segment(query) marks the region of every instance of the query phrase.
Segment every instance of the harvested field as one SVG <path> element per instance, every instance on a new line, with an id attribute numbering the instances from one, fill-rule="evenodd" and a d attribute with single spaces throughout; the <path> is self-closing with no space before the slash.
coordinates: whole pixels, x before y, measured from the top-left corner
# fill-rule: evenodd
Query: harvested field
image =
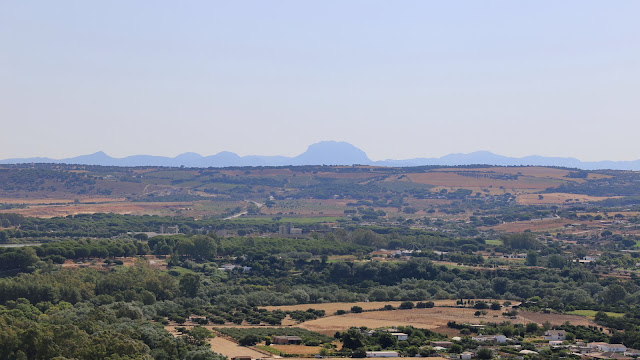
<path id="1" fill-rule="evenodd" d="M 560 218 L 548 218 L 550 219 L 545 219 L 513 222 L 505 223 L 490 227 L 482 228 L 485 229 L 492 229 L 496 231 L 505 232 L 524 232 L 525 230 L 529 230 L 533 232 L 551 231 L 553 230 L 562 229 L 568 220 Z"/>
<path id="2" fill-rule="evenodd" d="M 240 346 L 235 342 L 217 334 L 218 335 L 208 341 L 211 346 L 211 350 L 215 352 L 223 355 L 229 358 L 237 356 L 250 356 L 255 359 L 273 357 L 262 353 L 251 348 Z M 176 326 L 170 325 L 163 328 L 175 337 L 181 336 L 176 330 Z M 206 329 L 212 330 L 211 326 L 205 326 Z M 183 326 L 188 328 L 190 326 Z"/>
<path id="3" fill-rule="evenodd" d="M 287 311 L 291 311 L 300 310 L 304 311 L 310 308 L 318 310 L 323 310 L 328 314 L 332 314 L 339 310 L 350 310 L 352 306 L 359 306 L 363 308 L 363 310 L 372 310 L 379 309 L 389 304 L 398 307 L 403 301 L 380 301 L 378 302 L 338 302 L 332 303 L 310 304 L 287 305 L 279 306 L 266 306 L 264 308 L 270 311 L 278 310 Z M 433 300 L 435 306 L 456 306 L 456 300 L 450 300 Z M 483 299 L 489 301 L 489 300 Z"/>
<path id="4" fill-rule="evenodd" d="M 371 328 L 376 328 L 388 326 L 414 326 L 452 335 L 458 331 L 446 327 L 447 321 L 455 321 L 459 323 L 467 323 L 478 324 L 484 322 L 501 322 L 505 321 L 524 324 L 530 322 L 536 322 L 540 324 L 548 321 L 553 325 L 560 325 L 567 321 L 575 325 L 597 325 L 592 321 L 581 316 L 556 314 L 547 314 L 528 312 L 523 312 L 514 319 L 509 319 L 501 316 L 502 310 L 487 310 L 487 316 L 477 318 L 473 315 L 476 310 L 469 308 L 437 307 L 429 309 L 420 309 L 367 312 L 356 314 L 348 314 L 340 316 L 330 316 L 302 323 L 298 326 L 309 330 L 329 335 L 339 331 L 343 331 L 353 326 L 365 326 Z"/>
<path id="5" fill-rule="evenodd" d="M 294 345 L 278 345 L 272 344 L 271 347 L 285 353 L 290 354 L 309 355 L 318 354 L 321 348 L 320 346 L 316 346 Z"/>
<path id="6" fill-rule="evenodd" d="M 460 172 L 436 171 L 438 172 L 411 174 L 406 174 L 414 183 L 427 184 L 437 186 L 443 186 L 455 188 L 498 188 L 503 187 L 506 189 L 521 190 L 543 190 L 550 187 L 556 187 L 567 181 L 555 179 L 540 178 L 528 176 L 521 176 L 516 180 L 497 179 L 483 176 L 489 174 L 469 172 L 475 176 L 468 176 L 457 174 Z"/>
<path id="7" fill-rule="evenodd" d="M 528 176 L 553 179 L 574 180 L 577 178 L 566 178 L 572 171 L 563 169 L 544 167 L 487 167 L 485 168 L 464 168 L 454 170 L 457 172 L 476 172 L 480 173 L 507 174 Z M 451 169 L 436 169 L 433 171 L 451 171 Z"/>
<path id="8" fill-rule="evenodd" d="M 129 214 L 140 215 L 148 214 L 152 215 L 157 214 L 157 215 L 168 214 L 173 210 L 178 209 L 185 209 L 193 206 L 191 203 L 185 202 L 112 202 L 110 203 L 88 204 L 73 204 L 35 205 L 22 209 L 18 209 L 0 210 L 0 212 L 6 212 L 17 213 L 25 216 L 45 218 L 58 217 L 63 217 L 69 215 L 103 213 Z"/>
<path id="9" fill-rule="evenodd" d="M 288 214 L 292 212 L 297 215 L 309 215 L 340 216 L 344 216 L 344 211 L 349 200 L 323 199 L 293 199 L 289 200 L 283 200 L 275 201 L 275 204 L 270 207 L 264 207 L 261 209 L 261 213 L 269 215 L 274 215 L 279 213 Z"/>
<path id="10" fill-rule="evenodd" d="M 78 197 L 72 198 L 68 196 L 64 198 L 50 198 L 46 197 L 36 198 L 10 198 L 6 197 L 0 198 L 0 203 L 7 204 L 23 204 L 27 205 L 48 204 L 68 204 L 73 203 L 77 198 L 80 203 L 100 203 L 122 201 L 126 200 L 123 198 L 91 197 Z"/>
<path id="11" fill-rule="evenodd" d="M 229 358 L 237 356 L 250 356 L 253 358 L 262 358 L 271 357 L 267 355 L 250 348 L 241 346 L 236 343 L 232 341 L 219 336 L 216 336 L 215 338 L 208 340 L 211 346 L 211 350 L 215 352 L 223 355 Z"/>
<path id="12" fill-rule="evenodd" d="M 582 202 L 594 202 L 614 198 L 620 198 L 618 197 L 600 197 L 576 194 L 560 193 L 549 193 L 545 194 L 521 194 L 516 197 L 516 201 L 518 204 L 527 205 L 554 204 L 560 204 Z M 541 200 L 538 195 L 543 195 Z"/>

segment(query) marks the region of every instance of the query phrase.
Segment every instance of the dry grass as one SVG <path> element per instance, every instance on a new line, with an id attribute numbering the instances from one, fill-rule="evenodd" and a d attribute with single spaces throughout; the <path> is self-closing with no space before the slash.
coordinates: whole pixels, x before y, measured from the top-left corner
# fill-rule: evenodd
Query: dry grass
<path id="1" fill-rule="evenodd" d="M 80 203 L 99 203 L 119 201 L 124 201 L 124 198 L 93 197 L 77 197 L 73 198 L 68 196 L 64 198 L 49 198 L 45 197 L 37 198 L 7 198 L 9 197 L 0 198 L 0 203 L 9 204 L 23 204 L 27 205 L 48 204 L 66 204 L 73 203 L 77 198 Z"/>
<path id="2" fill-rule="evenodd" d="M 492 229 L 497 231 L 506 232 L 524 232 L 525 230 L 529 230 L 533 232 L 551 231 L 553 230 L 562 229 L 563 227 L 568 221 L 567 219 L 557 218 L 552 218 L 548 219 L 534 220 L 524 221 L 520 221 L 500 224 L 492 227 L 487 227 L 482 229 Z"/>
<path id="3" fill-rule="evenodd" d="M 452 172 L 436 171 L 436 172 L 412 174 L 406 174 L 411 180 L 416 183 L 457 188 L 471 188 L 472 190 L 486 188 L 498 188 L 503 187 L 504 189 L 517 190 L 542 190 L 551 187 L 559 186 L 564 181 L 555 179 L 521 176 L 516 180 L 508 180 L 466 176 Z"/>
<path id="4" fill-rule="evenodd" d="M 318 310 L 323 310 L 329 315 L 334 313 L 339 310 L 350 310 L 352 306 L 359 306 L 363 308 L 363 310 L 374 310 L 382 308 L 386 305 L 392 305 L 396 307 L 400 305 L 403 301 L 381 301 L 377 302 L 338 302 L 332 303 L 310 304 L 287 305 L 279 306 L 266 306 L 264 308 L 270 311 L 278 310 L 287 311 L 291 311 L 300 310 L 304 311 L 310 308 Z M 434 302 L 436 306 L 456 306 L 456 300 L 450 300 L 435 300 Z"/>
<path id="5" fill-rule="evenodd" d="M 518 204 L 527 205 L 556 204 L 564 204 L 569 202 L 592 202 L 604 200 L 611 198 L 619 198 L 617 197 L 600 197 L 584 195 L 563 193 L 547 193 L 547 194 L 523 194 L 517 196 L 516 201 Z M 539 195 L 544 196 L 541 200 Z"/>
<path id="6" fill-rule="evenodd" d="M 0 212 L 6 212 L 17 213 L 25 216 L 42 218 L 61 217 L 69 215 L 103 213 L 110 213 L 125 214 L 142 215 L 146 214 L 153 215 L 161 215 L 170 213 L 173 210 L 185 210 L 194 206 L 192 203 L 186 202 L 113 202 L 109 203 L 89 204 L 77 204 L 69 203 L 65 204 L 43 205 L 35 205 L 22 209 L 15 209 L 1 210 Z"/>
<path id="7" fill-rule="evenodd" d="M 529 322 L 536 322 L 541 324 L 548 321 L 553 325 L 560 325 L 567 321 L 576 325 L 596 325 L 591 320 L 578 316 L 570 315 L 523 312 L 514 319 L 508 319 L 501 316 L 502 310 L 487 310 L 488 314 L 480 318 L 473 316 L 476 310 L 470 308 L 437 307 L 428 309 L 396 310 L 390 311 L 368 312 L 338 316 L 330 316 L 302 323 L 299 327 L 325 334 L 331 335 L 338 331 L 343 331 L 354 326 L 358 327 L 363 326 L 374 328 L 389 326 L 413 326 L 432 330 L 437 332 L 454 333 L 446 325 L 448 321 L 455 321 L 461 323 L 502 322 L 504 321 L 525 324 Z"/>
<path id="8" fill-rule="evenodd" d="M 500 174 L 508 174 L 529 176 L 536 177 L 559 179 L 570 179 L 565 177 L 572 171 L 562 169 L 543 167 L 488 167 L 486 168 L 471 168 L 457 169 L 454 171 L 462 172 L 466 171 L 473 172 L 482 172 Z M 450 169 L 437 169 L 433 171 L 453 171 Z"/>
<path id="9" fill-rule="evenodd" d="M 208 341 L 211 346 L 211 350 L 215 352 L 223 355 L 229 358 L 237 356 L 250 356 L 253 358 L 264 358 L 269 356 L 250 348 L 244 347 L 239 345 L 234 342 L 219 336 L 216 337 Z"/>
<path id="10" fill-rule="evenodd" d="M 316 346 L 294 345 L 280 345 L 272 344 L 271 347 L 276 349 L 287 354 L 311 355 L 320 353 L 321 346 Z"/>
<path id="11" fill-rule="evenodd" d="M 272 356 L 264 354 L 253 349 L 241 346 L 234 342 L 222 336 L 217 336 L 209 340 L 209 342 L 212 351 L 223 355 L 229 358 L 237 356 L 250 356 L 255 359 L 272 357 Z M 168 325 L 163 328 L 175 337 L 181 336 L 176 330 L 176 325 Z M 212 329 L 211 325 L 204 328 Z M 182 327 L 190 328 L 190 326 L 184 326 Z"/>
<path id="12" fill-rule="evenodd" d="M 62 265 L 63 268 L 74 268 L 89 267 L 99 269 L 104 269 L 116 266 L 113 264 L 108 265 L 103 262 L 107 259 L 101 258 L 92 259 L 78 263 L 80 261 L 66 260 Z M 142 257 L 144 257 L 152 268 L 161 269 L 166 269 L 167 265 L 167 259 L 161 259 L 154 255 L 146 255 Z M 122 266 L 127 266 L 125 267 L 134 266 L 139 257 L 117 257 L 116 259 L 123 262 Z"/>

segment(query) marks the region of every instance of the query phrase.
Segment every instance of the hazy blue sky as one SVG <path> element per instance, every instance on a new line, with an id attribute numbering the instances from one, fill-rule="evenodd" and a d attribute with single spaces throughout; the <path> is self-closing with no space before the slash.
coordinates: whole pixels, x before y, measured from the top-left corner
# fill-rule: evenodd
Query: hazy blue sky
<path id="1" fill-rule="evenodd" d="M 43 1 L 5 0 L 0 3 L 0 158 L 35 156 L 65 157 L 103 150 L 113 156 L 148 154 L 173 156 L 190 150 L 207 156 L 226 149 L 240 154 L 298 155 L 310 144 L 322 140 L 346 140 L 366 151 L 372 159 L 428 157 L 483 149 L 510 156 L 538 155 L 571 156 L 586 160 L 625 160 L 640 159 L 640 1 L 512 1 L 426 1 L 157 1 Z"/>

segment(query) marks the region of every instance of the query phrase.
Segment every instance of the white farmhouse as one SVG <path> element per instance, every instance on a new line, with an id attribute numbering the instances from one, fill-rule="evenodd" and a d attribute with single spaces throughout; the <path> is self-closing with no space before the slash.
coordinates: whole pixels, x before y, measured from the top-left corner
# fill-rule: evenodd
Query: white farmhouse
<path id="1" fill-rule="evenodd" d="M 544 335 L 544 339 L 546 340 L 555 341 L 562 341 L 566 340 L 566 332 L 562 330 L 547 330 Z"/>

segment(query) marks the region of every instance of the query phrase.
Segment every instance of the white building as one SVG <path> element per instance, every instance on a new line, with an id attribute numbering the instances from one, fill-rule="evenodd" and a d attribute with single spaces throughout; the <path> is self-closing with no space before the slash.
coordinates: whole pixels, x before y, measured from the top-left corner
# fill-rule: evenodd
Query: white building
<path id="1" fill-rule="evenodd" d="M 566 332 L 562 330 L 547 330 L 544 335 L 544 339 L 546 340 L 557 341 L 562 341 L 566 340 Z"/>
<path id="2" fill-rule="evenodd" d="M 366 357 L 376 358 L 383 357 L 399 357 L 398 352 L 394 351 L 370 351 L 366 352 Z"/>
<path id="3" fill-rule="evenodd" d="M 475 357 L 474 353 L 470 352 L 464 352 L 458 355 L 459 360 L 460 359 L 465 360 L 469 360 Z"/>
<path id="4" fill-rule="evenodd" d="M 623 352 L 627 351 L 627 347 L 622 344 L 610 344 L 602 342 L 592 342 L 594 343 L 589 343 L 588 342 L 587 347 L 591 349 L 597 349 L 598 351 L 605 352 Z"/>
<path id="5" fill-rule="evenodd" d="M 624 353 L 625 356 L 636 357 L 640 357 L 640 350 L 631 349 L 627 349 Z"/>
<path id="6" fill-rule="evenodd" d="M 472 337 L 472 340 L 480 342 L 490 342 L 501 343 L 505 343 L 507 340 L 506 336 L 502 335 L 477 335 L 479 336 Z"/>

